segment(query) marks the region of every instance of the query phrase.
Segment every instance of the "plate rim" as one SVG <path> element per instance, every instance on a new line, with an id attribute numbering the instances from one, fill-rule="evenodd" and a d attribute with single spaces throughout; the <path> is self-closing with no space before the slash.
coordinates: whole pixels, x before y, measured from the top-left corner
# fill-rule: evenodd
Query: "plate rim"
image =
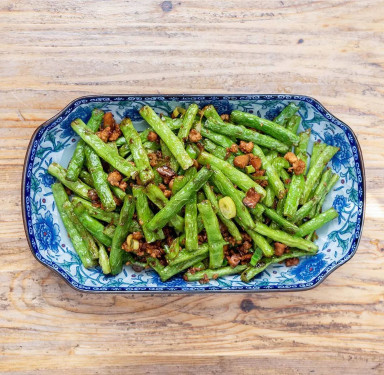
<path id="1" fill-rule="evenodd" d="M 34 257 L 39 263 L 58 274 L 70 287 L 77 291 L 90 293 L 145 294 L 189 294 L 212 293 L 254 293 L 277 292 L 297 292 L 310 290 L 318 286 L 332 274 L 336 270 L 354 257 L 360 244 L 365 220 L 366 196 L 366 183 L 365 168 L 362 150 L 356 134 L 350 126 L 335 116 L 321 103 L 316 99 L 308 95 L 292 94 L 162 94 L 103 94 L 101 95 L 86 95 L 74 99 L 55 115 L 44 122 L 35 129 L 28 144 L 24 159 L 21 186 L 21 203 L 23 224 L 30 251 Z M 38 258 L 33 248 L 28 230 L 25 199 L 26 188 L 27 168 L 31 153 L 33 144 L 40 130 L 48 126 L 55 121 L 77 102 L 83 100 L 110 98 L 119 98 L 123 99 L 128 97 L 138 97 L 145 100 L 152 99 L 173 99 L 190 98 L 215 97 L 215 99 L 240 100 L 253 99 L 251 100 L 263 99 L 260 97 L 268 97 L 268 99 L 293 100 L 298 100 L 307 102 L 313 105 L 314 103 L 327 113 L 335 120 L 339 122 L 349 130 L 357 147 L 358 158 L 361 166 L 362 188 L 362 208 L 361 223 L 359 233 L 354 251 L 346 258 L 341 260 L 329 270 L 326 273 L 322 278 L 312 285 L 305 287 L 249 289 L 227 289 L 223 288 L 205 289 L 173 290 L 173 286 L 163 290 L 142 290 L 138 289 L 106 290 L 94 290 L 74 285 L 70 280 L 65 277 L 56 269 Z"/>

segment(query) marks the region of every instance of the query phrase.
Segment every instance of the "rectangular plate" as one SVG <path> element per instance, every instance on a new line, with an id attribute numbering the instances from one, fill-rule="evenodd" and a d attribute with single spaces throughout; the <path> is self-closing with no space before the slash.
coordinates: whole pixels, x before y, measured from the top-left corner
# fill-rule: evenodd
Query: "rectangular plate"
<path id="1" fill-rule="evenodd" d="M 92 292 L 225 292 L 303 290 L 314 287 L 335 269 L 353 257 L 357 249 L 363 225 L 365 197 L 365 184 L 363 160 L 359 144 L 351 128 L 333 116 L 317 101 L 310 97 L 298 95 L 277 95 L 271 95 L 159 96 L 133 96 L 127 95 L 89 96 L 76 99 L 51 119 L 40 126 L 33 135 L 28 148 L 24 164 L 22 194 L 23 216 L 26 235 L 32 252 L 38 261 L 57 272 L 75 289 Z M 146 104 L 153 107 L 157 113 L 170 114 L 175 106 L 186 107 L 193 102 L 199 104 L 200 108 L 212 103 L 221 115 L 236 109 L 248 112 L 271 120 L 291 101 L 300 106 L 299 113 L 303 120 L 300 131 L 311 128 L 310 150 L 313 143 L 320 140 L 329 144 L 340 147 L 340 151 L 329 164 L 333 171 L 339 174 L 340 180 L 324 203 L 325 210 L 333 205 L 339 211 L 339 217 L 319 230 L 317 244 L 320 250 L 316 256 L 301 259 L 298 266 L 288 268 L 281 264 L 272 265 L 247 284 L 241 281 L 239 275 L 223 277 L 203 285 L 198 282 L 187 283 L 178 275 L 163 284 L 155 272 L 148 270 L 137 273 L 127 266 L 118 276 L 104 276 L 99 268 L 88 270 L 83 267 L 73 248 L 56 209 L 50 186 L 55 181 L 47 172 L 48 165 L 54 161 L 66 166 L 73 152 L 78 137 L 72 130 L 69 123 L 78 117 L 86 121 L 90 116 L 92 109 L 97 108 L 112 112 L 118 122 L 125 117 L 130 117 L 137 129 L 142 130 L 147 126 L 137 110 Z"/>

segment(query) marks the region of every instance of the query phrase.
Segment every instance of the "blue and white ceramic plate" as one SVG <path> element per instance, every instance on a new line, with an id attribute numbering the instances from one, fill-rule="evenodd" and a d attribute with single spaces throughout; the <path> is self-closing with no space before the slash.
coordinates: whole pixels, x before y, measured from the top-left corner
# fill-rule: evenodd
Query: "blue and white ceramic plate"
<path id="1" fill-rule="evenodd" d="M 80 98 L 72 102 L 57 115 L 40 126 L 31 139 L 26 156 L 23 175 L 22 198 L 25 230 L 32 252 L 38 261 L 57 272 L 74 288 L 84 291 L 109 292 L 162 292 L 255 291 L 304 290 L 316 286 L 334 270 L 353 257 L 357 249 L 362 230 L 364 213 L 365 185 L 363 161 L 361 151 L 356 137 L 350 128 L 331 114 L 316 100 L 306 96 L 292 95 L 176 96 L 123 96 L 91 96 Z M 324 208 L 334 207 L 339 213 L 339 217 L 319 230 L 317 244 L 320 250 L 316 256 L 301 259 L 299 266 L 287 268 L 284 264 L 275 264 L 252 280 L 249 284 L 243 283 L 238 275 L 212 280 L 208 284 L 188 283 L 178 276 L 163 284 L 155 272 L 149 270 L 137 273 L 127 266 L 118 276 L 104 276 L 99 268 L 88 270 L 84 268 L 74 250 L 55 206 L 50 186 L 55 181 L 47 172 L 48 165 L 54 161 L 66 166 L 74 150 L 78 137 L 71 129 L 70 122 L 77 118 L 87 120 L 95 107 L 112 112 L 118 121 L 129 116 L 139 131 L 146 127 L 138 111 L 144 105 L 150 105 L 159 113 L 170 113 L 175 106 L 187 106 L 194 101 L 202 107 L 208 104 L 213 104 L 221 115 L 236 109 L 256 114 L 261 117 L 273 119 L 285 105 L 292 101 L 301 107 L 299 113 L 303 120 L 301 130 L 311 128 L 311 144 L 319 140 L 341 148 L 330 164 L 331 169 L 340 175 L 340 180 L 324 203 Z"/>

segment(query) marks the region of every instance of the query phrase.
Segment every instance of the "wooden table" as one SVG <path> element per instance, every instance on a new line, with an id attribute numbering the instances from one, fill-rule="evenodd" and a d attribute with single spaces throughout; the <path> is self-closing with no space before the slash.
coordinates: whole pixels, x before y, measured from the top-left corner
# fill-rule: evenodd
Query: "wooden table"
<path id="1" fill-rule="evenodd" d="M 384 2 L 379 0 L 361 1 L 212 1 L 120 1 L 32 0 L 18 1 L 2 0 L 0 8 L 0 160 L 1 166 L 0 193 L 0 373 L 5 374 L 187 374 L 384 374 L 384 41 Z M 363 238 L 356 256 L 314 290 L 302 292 L 250 294 L 162 295 L 93 295 L 74 291 L 58 276 L 37 262 L 29 251 L 22 223 L 20 195 L 21 176 L 26 148 L 34 129 L 78 96 L 99 93 L 298 93 L 316 97 L 334 114 L 350 125 L 357 134 L 364 153 L 367 184 L 367 207 Z"/>

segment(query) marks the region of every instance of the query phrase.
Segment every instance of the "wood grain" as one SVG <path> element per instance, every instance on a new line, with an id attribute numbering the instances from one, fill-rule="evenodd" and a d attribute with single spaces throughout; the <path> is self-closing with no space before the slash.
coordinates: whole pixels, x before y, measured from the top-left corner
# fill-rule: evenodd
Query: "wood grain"
<path id="1" fill-rule="evenodd" d="M 384 374 L 384 108 L 384 2 L 379 0 L 363 1 L 257 1 L 127 1 L 24 0 L 20 1 L 1 0 L 0 5 L 0 223 L 0 373 L 25 374 L 181 374 L 375 374 Z M 355 257 L 314 290 L 299 293 L 176 295 L 94 295 L 75 292 L 60 278 L 37 262 L 29 251 L 22 224 L 20 197 L 21 176 L 25 151 L 34 129 L 78 96 L 99 93 L 299 93 L 315 97 L 333 113 L 351 126 L 358 136 L 365 158 L 367 191 L 366 219 L 362 241 Z"/>

